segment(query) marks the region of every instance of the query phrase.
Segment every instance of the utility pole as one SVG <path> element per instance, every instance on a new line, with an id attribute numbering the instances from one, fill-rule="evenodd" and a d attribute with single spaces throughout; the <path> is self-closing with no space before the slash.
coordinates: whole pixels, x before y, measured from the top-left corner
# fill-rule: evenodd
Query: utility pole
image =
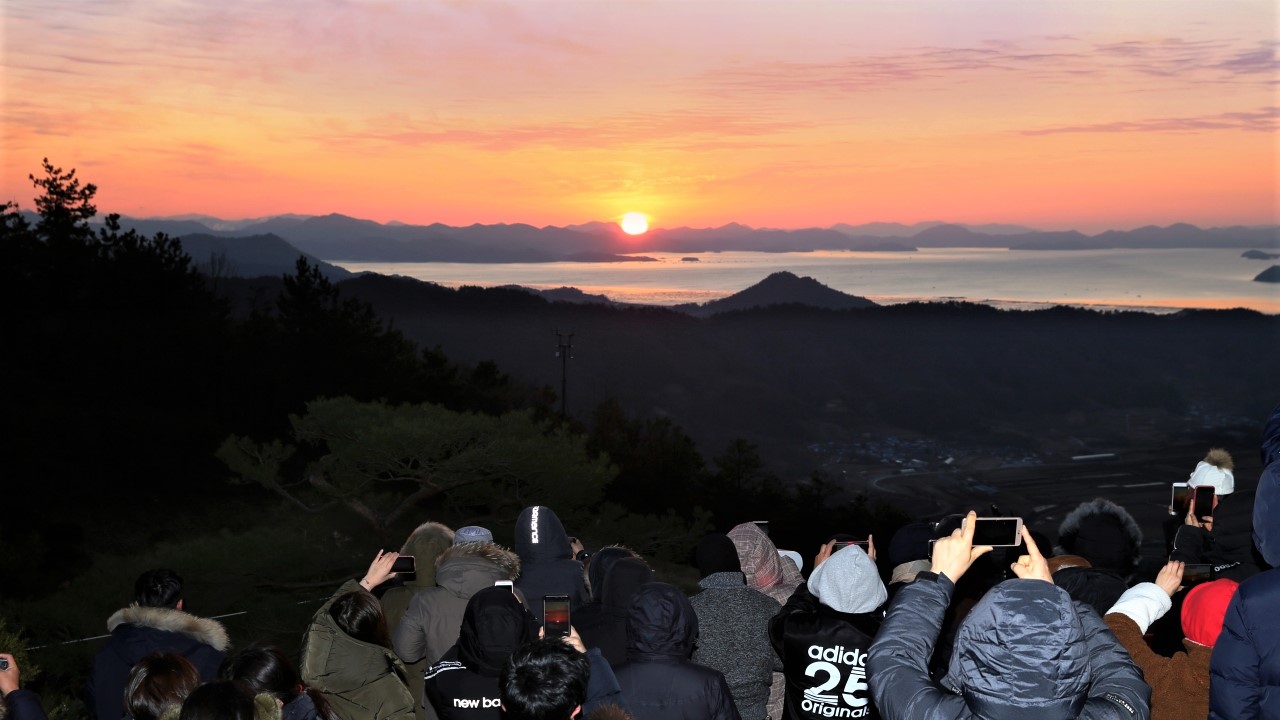
<path id="1" fill-rule="evenodd" d="M 573 333 L 565 333 L 557 331 L 556 333 L 558 340 L 558 349 L 556 355 L 560 358 L 562 363 L 561 402 L 561 416 L 565 418 L 567 411 L 567 365 L 568 361 L 571 357 Z"/>

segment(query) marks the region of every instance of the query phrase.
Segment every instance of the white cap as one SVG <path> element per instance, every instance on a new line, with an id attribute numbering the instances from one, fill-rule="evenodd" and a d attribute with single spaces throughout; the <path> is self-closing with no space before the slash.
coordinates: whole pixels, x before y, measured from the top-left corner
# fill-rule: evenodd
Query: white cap
<path id="1" fill-rule="evenodd" d="M 778 552 L 779 556 L 791 559 L 794 563 L 798 571 L 803 571 L 803 559 L 799 552 L 791 550 L 785 550 L 779 549 Z"/>
<path id="2" fill-rule="evenodd" d="M 1210 486 L 1214 487 L 1216 495 L 1227 495 L 1234 492 L 1234 477 L 1232 472 L 1201 460 L 1189 477 L 1188 482 L 1189 487 Z"/>

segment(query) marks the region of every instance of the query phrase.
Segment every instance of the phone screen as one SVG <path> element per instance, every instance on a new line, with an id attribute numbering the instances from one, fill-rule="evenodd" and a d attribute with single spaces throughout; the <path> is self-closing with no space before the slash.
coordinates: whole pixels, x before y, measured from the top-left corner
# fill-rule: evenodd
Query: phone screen
<path id="1" fill-rule="evenodd" d="M 1213 486 L 1197 486 L 1194 491 L 1194 514 L 1196 518 L 1201 519 L 1213 516 L 1213 503 L 1215 492 Z"/>
<path id="2" fill-rule="evenodd" d="M 414 573 L 416 569 L 414 556 L 410 555 L 399 555 L 392 564 L 391 571 L 397 573 Z"/>
<path id="3" fill-rule="evenodd" d="M 1186 483 L 1172 483 L 1171 498 L 1170 504 L 1174 509 L 1176 514 L 1184 514 L 1187 506 L 1187 501 L 1191 491 L 1190 486 Z M 1178 513 L 1179 510 L 1185 511 Z"/>
<path id="4" fill-rule="evenodd" d="M 545 633 L 546 637 L 567 637 L 570 633 L 570 614 L 569 597 L 565 595 L 548 595 L 543 598 L 543 613 Z"/>
<path id="5" fill-rule="evenodd" d="M 977 518 L 974 532 L 973 545 L 1004 546 L 1015 546 L 1021 543 L 1021 534 L 1022 518 Z"/>
<path id="6" fill-rule="evenodd" d="M 1213 578 L 1213 564 L 1189 564 L 1184 565 L 1183 577 L 1182 582 L 1186 585 L 1212 580 Z"/>

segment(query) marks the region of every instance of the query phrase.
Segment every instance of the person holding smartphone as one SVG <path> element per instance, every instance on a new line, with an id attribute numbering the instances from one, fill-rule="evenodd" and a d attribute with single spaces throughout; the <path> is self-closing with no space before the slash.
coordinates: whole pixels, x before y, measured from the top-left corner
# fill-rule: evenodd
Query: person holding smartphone
<path id="1" fill-rule="evenodd" d="M 1055 586 L 1046 561 L 1026 526 L 1021 529 L 1027 552 L 1010 565 L 1017 578 L 1004 581 L 987 592 L 959 626 L 948 672 L 936 683 L 927 669 L 956 583 L 991 546 L 973 546 L 977 515 L 970 511 L 957 530 L 935 542 L 930 570 L 902 589 L 895 598 L 869 652 L 868 670 L 874 702 L 883 720 L 968 717 L 1119 718 L 1149 719 L 1151 690 L 1129 656 L 1094 611 L 1073 602 L 1064 590 Z"/>
<path id="2" fill-rule="evenodd" d="M 1254 558 L 1252 538 L 1252 498 L 1247 491 L 1242 498 L 1236 487 L 1233 458 L 1225 449 L 1214 448 L 1196 465 L 1187 482 L 1193 493 L 1212 494 L 1209 514 L 1196 510 L 1193 498 L 1182 525 L 1177 528 L 1172 544 L 1171 559 L 1191 564 L 1212 564 L 1218 576 L 1242 581 L 1261 570 Z"/>

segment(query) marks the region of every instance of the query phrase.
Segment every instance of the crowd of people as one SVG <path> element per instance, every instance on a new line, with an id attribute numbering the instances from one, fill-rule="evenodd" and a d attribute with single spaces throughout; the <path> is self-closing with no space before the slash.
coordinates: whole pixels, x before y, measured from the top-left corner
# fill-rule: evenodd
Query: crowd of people
<path id="1" fill-rule="evenodd" d="M 312 617 L 296 662 L 278 648 L 257 645 L 234 651 L 221 624 L 183 612 L 182 580 L 172 569 L 147 570 L 136 581 L 134 603 L 110 616 L 110 640 L 95 658 L 87 685 L 88 705 L 96 720 L 500 720 L 817 720 L 821 718 L 1219 718 L 1280 718 L 1280 472 L 1280 407 L 1264 429 L 1263 468 L 1253 500 L 1237 496 L 1231 456 L 1215 448 L 1195 467 L 1187 484 L 1214 488 L 1212 516 L 1179 507 L 1167 533 L 1168 557 L 1157 559 L 1158 573 L 1144 573 L 1140 529 L 1123 507 L 1102 498 L 1083 504 L 1062 521 L 1055 540 L 1020 522 L 1013 542 L 986 544 L 974 541 L 982 520 L 976 512 L 908 524 L 880 549 L 869 535 L 834 533 L 811 560 L 775 546 L 765 525 L 750 521 L 701 540 L 694 554 L 700 589 L 692 596 L 658 579 L 644 557 L 618 544 L 589 551 L 569 535 L 551 507 L 531 506 L 516 520 L 514 549 L 497 546 L 489 529 L 425 523 L 395 552 L 378 551 L 362 578 L 344 583 Z M 38 697 L 22 687 L 15 657 L 0 652 L 0 691 L 10 718 L 44 719 Z M 404 555 L 413 556 L 413 574 L 395 571 Z"/>

